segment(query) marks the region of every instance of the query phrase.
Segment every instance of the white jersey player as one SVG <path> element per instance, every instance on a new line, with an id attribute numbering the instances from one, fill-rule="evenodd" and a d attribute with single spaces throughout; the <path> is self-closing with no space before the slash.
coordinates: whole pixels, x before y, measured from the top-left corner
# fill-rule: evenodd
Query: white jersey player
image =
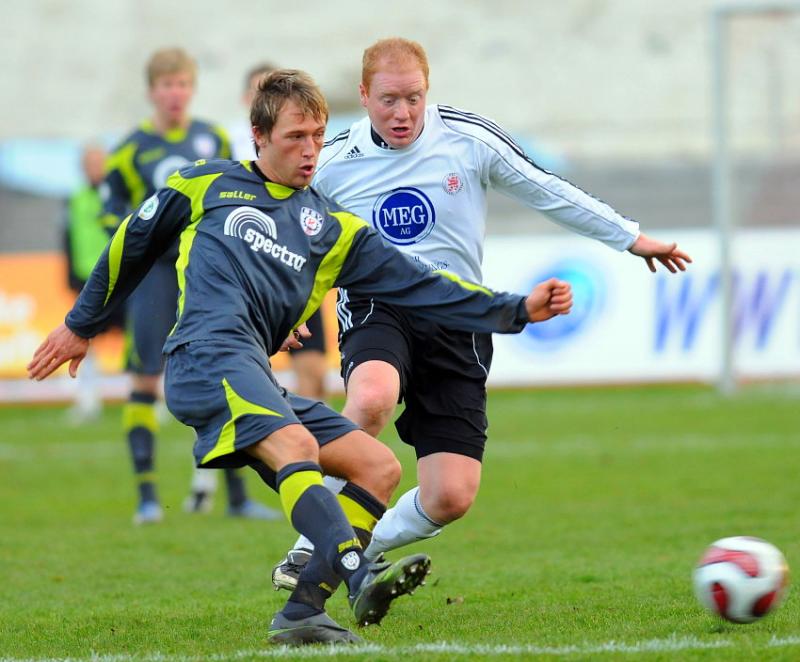
<path id="1" fill-rule="evenodd" d="M 328 142 L 321 155 L 313 186 L 372 223 L 386 241 L 414 257 L 424 268 L 447 271 L 480 284 L 488 188 L 494 188 L 543 213 L 558 224 L 616 249 L 644 257 L 653 272 L 656 259 L 670 271 L 683 270 L 691 258 L 674 245 L 653 240 L 639 231 L 638 225 L 578 188 L 535 165 L 505 131 L 483 116 L 442 105 L 426 106 L 428 67 L 425 51 L 416 42 L 395 38 L 379 41 L 364 52 L 360 97 L 368 116 Z M 419 486 L 403 495 L 376 525 L 367 555 L 374 559 L 379 553 L 437 534 L 444 525 L 465 515 L 478 491 L 487 426 L 485 385 L 492 354 L 491 335 L 453 332 L 405 313 L 376 299 L 357 300 L 342 289 L 337 303 L 341 335 L 342 373 L 348 391 L 344 414 L 376 437 L 391 418 L 400 398 L 407 406 L 395 424 L 402 440 L 416 449 Z M 288 587 L 306 555 L 298 549 L 308 544 L 302 539 L 272 574 L 276 586 Z"/>
<path id="2" fill-rule="evenodd" d="M 638 224 L 621 216 L 608 206 L 567 182 L 537 167 L 502 129 L 485 117 L 442 105 L 430 105 L 425 109 L 422 131 L 412 145 L 404 149 L 395 149 L 375 132 L 368 116 L 325 144 L 313 186 L 345 205 L 352 212 L 371 222 L 384 239 L 432 270 L 447 270 L 476 283 L 482 282 L 481 268 L 487 209 L 487 189 L 491 187 L 543 212 L 562 226 L 605 243 L 616 250 L 627 250 L 639 235 Z"/>

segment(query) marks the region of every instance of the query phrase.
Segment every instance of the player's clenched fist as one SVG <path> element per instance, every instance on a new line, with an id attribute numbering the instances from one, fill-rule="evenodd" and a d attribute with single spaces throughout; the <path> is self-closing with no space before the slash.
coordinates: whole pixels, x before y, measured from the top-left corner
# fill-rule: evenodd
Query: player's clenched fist
<path id="1" fill-rule="evenodd" d="M 539 322 L 547 320 L 557 315 L 564 315 L 569 313 L 573 303 L 571 286 L 568 282 L 552 278 L 535 286 L 525 303 L 530 322 Z"/>
<path id="2" fill-rule="evenodd" d="M 76 377 L 78 366 L 86 355 L 89 345 L 89 340 L 78 336 L 69 329 L 66 325 L 62 324 L 49 334 L 45 341 L 39 346 L 27 367 L 29 379 L 42 380 L 66 362 L 70 360 L 69 373 L 72 378 Z"/>

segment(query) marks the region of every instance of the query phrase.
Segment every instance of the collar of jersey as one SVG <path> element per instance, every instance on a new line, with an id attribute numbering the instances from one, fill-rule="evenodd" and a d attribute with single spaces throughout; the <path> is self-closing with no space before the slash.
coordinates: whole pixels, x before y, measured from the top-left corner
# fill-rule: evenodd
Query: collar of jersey
<path id="1" fill-rule="evenodd" d="M 370 123 L 370 134 L 373 145 L 378 148 L 381 153 L 390 154 L 407 154 L 416 149 L 423 140 L 427 123 L 425 123 L 418 137 L 408 146 L 401 149 L 395 148 L 385 142 Z"/>
<path id="2" fill-rule="evenodd" d="M 171 129 L 162 134 L 159 134 L 154 127 L 152 120 L 147 119 L 142 122 L 141 128 L 144 131 L 151 134 L 158 135 L 166 141 L 172 143 L 179 143 L 186 139 L 191 122 L 187 126 L 186 128 L 178 127 Z"/>
<path id="3" fill-rule="evenodd" d="M 282 200 L 288 198 L 298 190 L 268 180 L 258 167 L 254 160 L 240 161 L 244 168 L 262 180 L 267 191 L 274 199 Z"/>

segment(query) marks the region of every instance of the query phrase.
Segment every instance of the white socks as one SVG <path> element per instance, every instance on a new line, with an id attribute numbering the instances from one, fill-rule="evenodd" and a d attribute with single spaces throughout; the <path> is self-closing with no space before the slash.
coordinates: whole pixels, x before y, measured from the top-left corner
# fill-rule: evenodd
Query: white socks
<path id="1" fill-rule="evenodd" d="M 191 485 L 191 491 L 195 493 L 200 493 L 215 494 L 217 487 L 217 482 L 218 470 L 214 469 L 195 468 Z"/>
<path id="2" fill-rule="evenodd" d="M 441 532 L 443 525 L 434 521 L 426 515 L 419 501 L 419 487 L 416 486 L 401 496 L 394 507 L 387 510 L 374 529 L 372 540 L 364 553 L 367 558 L 372 561 L 380 554 L 417 541 L 436 536 Z M 341 479 L 325 476 L 324 484 L 333 494 L 338 494 L 347 482 Z M 300 536 L 294 545 L 294 549 L 302 549 L 313 550 L 313 543 L 304 536 Z"/>
<path id="3" fill-rule="evenodd" d="M 388 509 L 378 522 L 373 532 L 372 540 L 364 553 L 369 560 L 373 560 L 381 553 L 424 539 L 436 536 L 441 532 L 443 525 L 435 522 L 425 514 L 419 501 L 419 487 L 417 486 L 402 495 L 393 508 Z"/>
<path id="4" fill-rule="evenodd" d="M 323 482 L 325 487 L 334 494 L 338 494 L 348 482 L 342 479 L 326 475 L 323 478 Z M 314 549 L 313 543 L 307 538 L 301 535 L 294 545 L 293 549 L 304 549 L 310 551 Z"/>

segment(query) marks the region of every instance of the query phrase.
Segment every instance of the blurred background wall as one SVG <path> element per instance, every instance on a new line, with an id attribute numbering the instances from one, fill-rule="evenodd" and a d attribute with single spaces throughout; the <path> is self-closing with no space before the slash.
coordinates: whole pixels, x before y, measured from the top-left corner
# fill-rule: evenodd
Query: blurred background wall
<path id="1" fill-rule="evenodd" d="M 426 47 L 432 64 L 432 100 L 479 110 L 515 130 L 537 136 L 576 157 L 641 156 L 698 156 L 708 152 L 709 71 L 707 65 L 709 0 L 674 0 L 668 4 L 630 0 L 563 0 L 554 4 L 521 0 L 379 3 L 360 1 L 281 3 L 269 0 L 162 2 L 153 0 L 33 0 L 0 6 L 0 31 L 4 54 L 0 84 L 4 97 L 0 137 L 25 136 L 83 138 L 112 128 L 125 129 L 148 109 L 143 97 L 143 65 L 150 51 L 165 44 L 180 44 L 198 57 L 201 75 L 196 105 L 198 112 L 221 120 L 236 114 L 242 71 L 262 58 L 312 72 L 338 111 L 357 111 L 355 89 L 359 79 L 361 50 L 375 39 L 396 34 L 419 40 Z"/>
<path id="2" fill-rule="evenodd" d="M 100 139 L 110 145 L 148 114 L 143 65 L 154 48 L 183 45 L 199 62 L 199 84 L 192 111 L 199 117 L 230 124 L 246 114 L 239 102 L 245 70 L 263 60 L 307 70 L 317 79 L 332 104 L 331 133 L 362 114 L 356 98 L 362 49 L 381 37 L 399 35 L 419 40 L 428 52 L 431 66 L 430 100 L 486 114 L 512 133 L 537 161 L 659 233 L 711 227 L 712 76 L 710 14 L 719 3 L 708 0 L 673 0 L 667 4 L 632 0 L 567 0 L 546 3 L 521 0 L 463 0 L 453 3 L 412 0 L 395 4 L 360 1 L 285 3 L 263 0 L 157 2 L 153 0 L 30 0 L 0 3 L 0 39 L 3 45 L 0 89 L 0 254 L 57 250 L 60 201 L 79 180 L 78 149 L 82 141 Z M 731 48 L 725 71 L 730 83 L 729 116 L 735 221 L 746 228 L 797 226 L 798 123 L 800 106 L 800 12 L 764 14 L 732 22 L 727 33 Z M 508 199 L 491 195 L 488 235 L 536 236 L 563 232 L 548 221 Z"/>

